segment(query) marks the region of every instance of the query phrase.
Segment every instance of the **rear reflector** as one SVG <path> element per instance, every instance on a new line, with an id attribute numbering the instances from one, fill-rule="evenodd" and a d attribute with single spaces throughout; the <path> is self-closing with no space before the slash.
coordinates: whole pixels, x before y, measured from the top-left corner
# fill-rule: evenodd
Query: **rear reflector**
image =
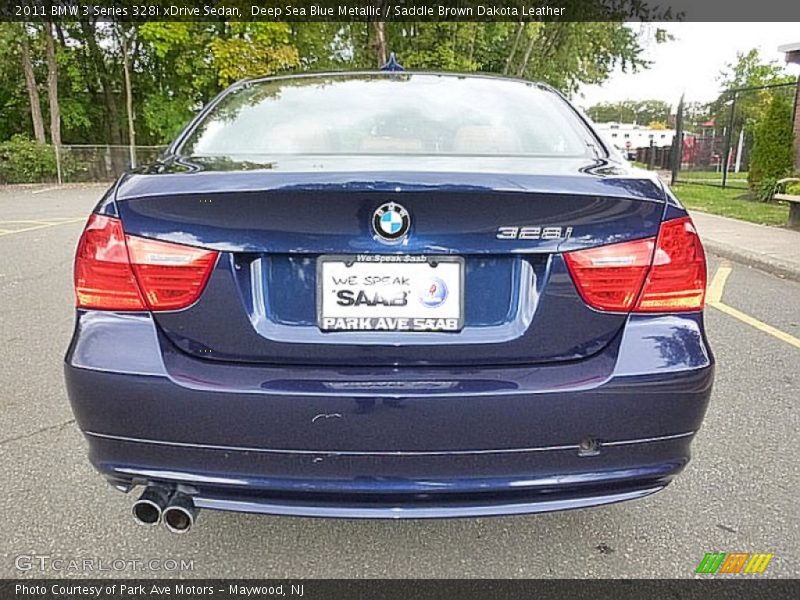
<path id="1" fill-rule="evenodd" d="M 75 263 L 75 285 L 78 308 L 132 311 L 151 310 L 155 311 L 182 309 L 194 303 L 203 291 L 217 258 L 218 252 L 126 235 L 119 219 L 100 215 L 92 215 L 89 220 L 79 243 Z"/>
<path id="2" fill-rule="evenodd" d="M 666 312 L 695 311 L 703 309 L 706 281 L 706 265 L 704 252 L 698 235 L 689 217 L 683 217 L 662 223 L 657 239 L 649 238 L 566 253 L 565 260 L 580 295 L 589 306 L 599 310 L 615 312 Z"/>

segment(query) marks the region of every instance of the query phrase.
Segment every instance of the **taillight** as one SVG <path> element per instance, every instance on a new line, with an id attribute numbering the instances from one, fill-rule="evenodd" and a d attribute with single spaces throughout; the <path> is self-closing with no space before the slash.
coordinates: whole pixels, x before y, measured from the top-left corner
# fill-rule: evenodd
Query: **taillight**
<path id="1" fill-rule="evenodd" d="M 79 243 L 75 263 L 75 285 L 78 308 L 131 311 L 152 310 L 175 310 L 184 308 L 195 302 L 204 289 L 217 258 L 218 252 L 126 235 L 118 218 L 92 214 Z"/>
<path id="2" fill-rule="evenodd" d="M 667 312 L 694 311 L 703 309 L 706 281 L 706 267 L 704 251 L 698 235 L 689 216 L 662 222 L 657 238 L 649 238 L 566 253 L 565 260 L 581 297 L 590 306 L 599 310 L 615 312 Z"/>
<path id="3" fill-rule="evenodd" d="M 640 298 L 635 309 L 636 312 L 668 312 L 701 310 L 704 305 L 706 285 L 706 261 L 704 251 L 698 234 L 690 218 L 684 217 L 662 223 L 658 236 L 656 253 Z"/>
<path id="4" fill-rule="evenodd" d="M 630 312 L 639 294 L 652 259 L 655 238 L 648 238 L 640 240 L 631 241 L 566 253 L 565 258 L 574 282 L 584 302 L 599 310 L 618 312 Z"/>
<path id="5" fill-rule="evenodd" d="M 74 275 L 77 306 L 81 308 L 136 311 L 146 309 L 141 296 L 130 264 L 121 223 L 118 219 L 94 214 L 90 217 L 79 242 L 76 255 Z"/>
<path id="6" fill-rule="evenodd" d="M 131 236 L 125 236 L 132 266 L 146 303 L 151 310 L 172 310 L 184 308 L 195 302 L 205 287 L 217 258 L 217 252 L 186 246 Z"/>

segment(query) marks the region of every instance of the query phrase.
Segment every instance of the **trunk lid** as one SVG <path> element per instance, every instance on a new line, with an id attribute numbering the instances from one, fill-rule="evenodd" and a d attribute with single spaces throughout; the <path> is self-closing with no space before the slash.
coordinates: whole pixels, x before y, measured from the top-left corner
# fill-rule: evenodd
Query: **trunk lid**
<path id="1" fill-rule="evenodd" d="M 576 291 L 561 252 L 656 235 L 664 209 L 663 190 L 656 181 L 626 175 L 615 165 L 565 159 L 503 161 L 470 159 L 469 164 L 427 160 L 418 164 L 403 156 L 404 172 L 392 167 L 389 159 L 371 158 L 371 170 L 363 172 L 363 160 L 338 160 L 317 170 L 309 160 L 257 168 L 231 161 L 177 163 L 153 172 L 132 175 L 119 185 L 116 206 L 128 234 L 219 250 L 220 258 L 199 301 L 185 310 L 154 314 L 164 336 L 184 352 L 211 360 L 314 365 L 510 365 L 581 359 L 601 350 L 620 332 L 627 316 L 597 312 L 586 306 Z M 318 258 L 331 255 L 414 255 L 459 257 L 463 259 L 463 328 L 457 332 L 320 331 L 317 320 Z M 402 204 L 411 216 L 410 232 L 400 243 L 386 244 L 372 231 L 374 210 L 388 201 Z"/>

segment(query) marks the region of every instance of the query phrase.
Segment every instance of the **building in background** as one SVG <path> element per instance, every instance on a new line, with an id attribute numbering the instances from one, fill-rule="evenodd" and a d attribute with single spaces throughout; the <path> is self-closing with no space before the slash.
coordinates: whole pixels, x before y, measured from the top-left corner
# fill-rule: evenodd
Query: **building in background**
<path id="1" fill-rule="evenodd" d="M 632 158 L 638 148 L 648 148 L 652 145 L 656 147 L 668 147 L 672 145 L 676 130 L 655 128 L 634 124 L 611 122 L 606 123 L 597 123 L 596 128 L 609 142 L 619 150 Z"/>

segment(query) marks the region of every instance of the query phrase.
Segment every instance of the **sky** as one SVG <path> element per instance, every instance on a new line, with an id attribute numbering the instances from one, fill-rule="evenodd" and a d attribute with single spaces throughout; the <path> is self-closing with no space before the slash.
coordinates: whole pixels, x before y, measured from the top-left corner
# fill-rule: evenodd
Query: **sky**
<path id="1" fill-rule="evenodd" d="M 653 62 L 650 68 L 634 74 L 617 71 L 603 84 L 583 86 L 574 100 L 585 109 L 599 102 L 612 102 L 630 99 L 635 100 L 658 99 L 676 105 L 683 91 L 687 101 L 707 102 L 716 98 L 720 90 L 718 76 L 727 63 L 735 62 L 737 52 L 746 52 L 753 48 L 759 48 L 763 59 L 776 61 L 785 66 L 785 55 L 777 50 L 778 46 L 800 41 L 800 23 L 709 23 L 693 22 L 689 23 L 665 23 L 644 25 L 650 28 L 649 38 L 655 38 L 655 28 L 664 28 L 676 39 L 657 45 L 654 40 L 645 44 L 644 58 Z M 787 65 L 788 71 L 795 75 L 800 74 L 800 65 Z M 644 27 L 633 23 L 634 28 Z"/>

